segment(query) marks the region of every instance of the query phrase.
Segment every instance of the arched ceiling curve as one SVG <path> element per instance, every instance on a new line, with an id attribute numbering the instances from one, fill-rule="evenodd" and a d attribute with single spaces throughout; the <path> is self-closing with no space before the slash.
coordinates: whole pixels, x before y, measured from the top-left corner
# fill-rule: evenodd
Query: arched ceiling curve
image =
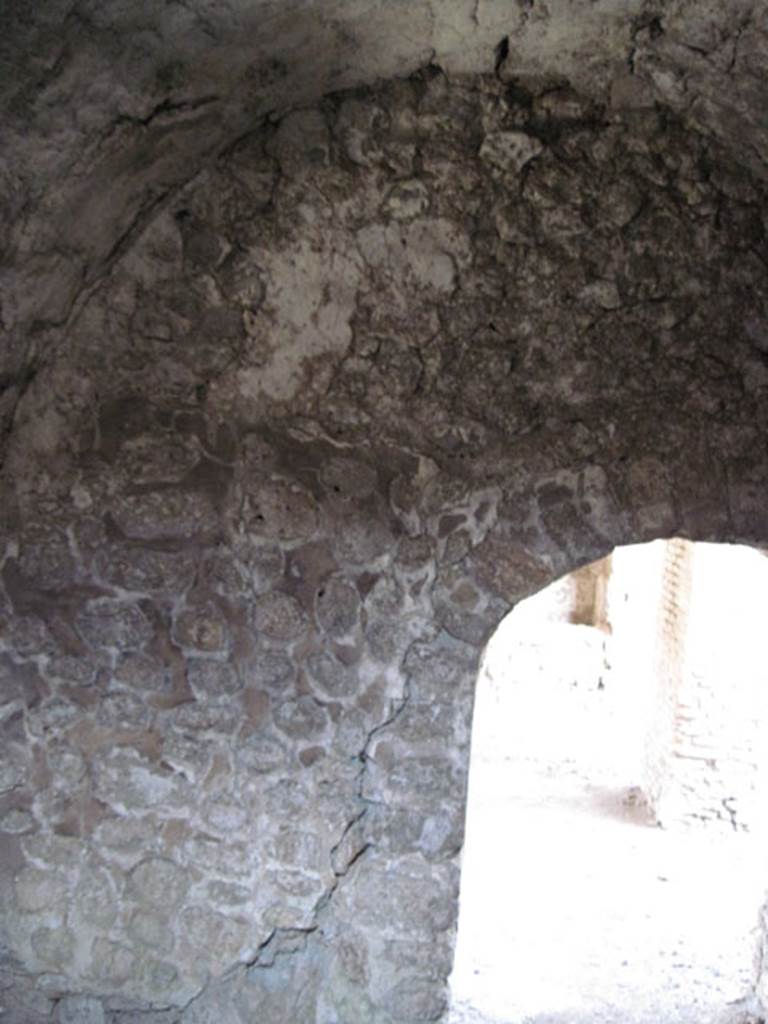
<path id="1" fill-rule="evenodd" d="M 2 184 L 2 319 L 6 339 L 0 358 L 0 382 L 16 384 L 28 359 L 46 344 L 45 330 L 65 322 L 79 296 L 126 247 L 157 206 L 202 165 L 261 121 L 326 93 L 403 75 L 431 62 L 452 74 L 497 70 L 504 78 L 572 83 L 580 91 L 617 107 L 661 103 L 683 115 L 692 126 L 728 144 L 754 173 L 764 174 L 768 131 L 763 115 L 767 100 L 768 12 L 752 0 L 380 0 L 230 0 L 224 3 L 207 0 L 113 0 L 46 0 L 42 3 L 8 0 L 2 5 L 3 41 L 0 45 L 0 180 Z"/>

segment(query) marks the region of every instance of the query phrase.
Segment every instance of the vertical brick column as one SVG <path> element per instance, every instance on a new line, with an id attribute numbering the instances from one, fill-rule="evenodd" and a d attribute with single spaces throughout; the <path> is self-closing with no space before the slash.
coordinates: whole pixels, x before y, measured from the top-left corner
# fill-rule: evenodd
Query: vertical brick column
<path id="1" fill-rule="evenodd" d="M 682 672 L 675 710 L 673 752 L 663 814 L 666 823 L 714 827 L 732 831 L 751 831 L 759 824 L 761 779 L 760 766 L 764 715 L 763 700 L 765 673 L 763 666 L 761 606 L 766 582 L 759 557 L 747 550 L 702 544 L 693 549 L 692 568 L 693 586 L 689 598 L 688 627 L 684 638 Z"/>
<path id="2" fill-rule="evenodd" d="M 648 638 L 654 645 L 655 700 L 645 744 L 643 787 L 650 806 L 657 818 L 662 821 L 669 801 L 675 751 L 678 704 L 683 683 L 685 660 L 685 648 L 690 602 L 692 575 L 692 543 L 681 539 L 673 539 L 666 544 L 662 566 L 655 638 Z"/>

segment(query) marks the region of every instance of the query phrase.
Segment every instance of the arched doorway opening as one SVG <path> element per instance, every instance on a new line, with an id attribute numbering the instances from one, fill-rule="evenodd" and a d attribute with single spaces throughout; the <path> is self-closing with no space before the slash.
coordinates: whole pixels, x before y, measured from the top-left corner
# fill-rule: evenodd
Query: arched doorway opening
<path id="1" fill-rule="evenodd" d="M 759 984 L 762 938 L 759 921 L 765 886 L 760 870 L 765 846 L 762 812 L 766 691 L 761 622 L 768 584 L 768 562 L 752 548 L 673 541 L 631 546 L 560 580 L 521 604 L 505 619 L 488 645 L 476 692 L 457 954 L 452 982 L 455 1024 L 588 1021 L 620 1022 L 746 1021 L 756 1019 L 755 983 Z"/>

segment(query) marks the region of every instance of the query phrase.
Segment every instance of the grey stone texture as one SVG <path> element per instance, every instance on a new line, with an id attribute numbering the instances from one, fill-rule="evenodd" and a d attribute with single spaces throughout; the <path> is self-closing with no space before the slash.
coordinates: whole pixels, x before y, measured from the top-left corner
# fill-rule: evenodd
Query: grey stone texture
<path id="1" fill-rule="evenodd" d="M 670 534 L 766 544 L 768 337 L 765 202 L 766 18 L 747 2 L 646 4 L 453 2 L 370 4 L 70 4 L 10 5 L 1 43 L 3 245 L 0 389 L 0 971 L 10 1024 L 52 1019 L 187 1024 L 418 1024 L 444 1015 L 455 927 L 473 686 L 483 644 L 512 603 L 621 543 Z"/>

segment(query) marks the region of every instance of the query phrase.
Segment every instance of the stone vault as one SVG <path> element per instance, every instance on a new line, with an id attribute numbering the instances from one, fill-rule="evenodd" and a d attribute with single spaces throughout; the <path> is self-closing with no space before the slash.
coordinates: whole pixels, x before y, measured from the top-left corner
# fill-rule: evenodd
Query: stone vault
<path id="1" fill-rule="evenodd" d="M 4 5 L 2 56 L 2 283 L 0 551 L 0 1002 L 10 1024 L 51 1020 L 163 1024 L 413 1024 L 441 1019 L 451 967 L 473 688 L 479 655 L 490 632 L 515 601 L 618 544 L 671 535 L 766 544 L 768 336 L 765 203 L 766 17 L 757 3 L 421 3 L 56 3 Z"/>

